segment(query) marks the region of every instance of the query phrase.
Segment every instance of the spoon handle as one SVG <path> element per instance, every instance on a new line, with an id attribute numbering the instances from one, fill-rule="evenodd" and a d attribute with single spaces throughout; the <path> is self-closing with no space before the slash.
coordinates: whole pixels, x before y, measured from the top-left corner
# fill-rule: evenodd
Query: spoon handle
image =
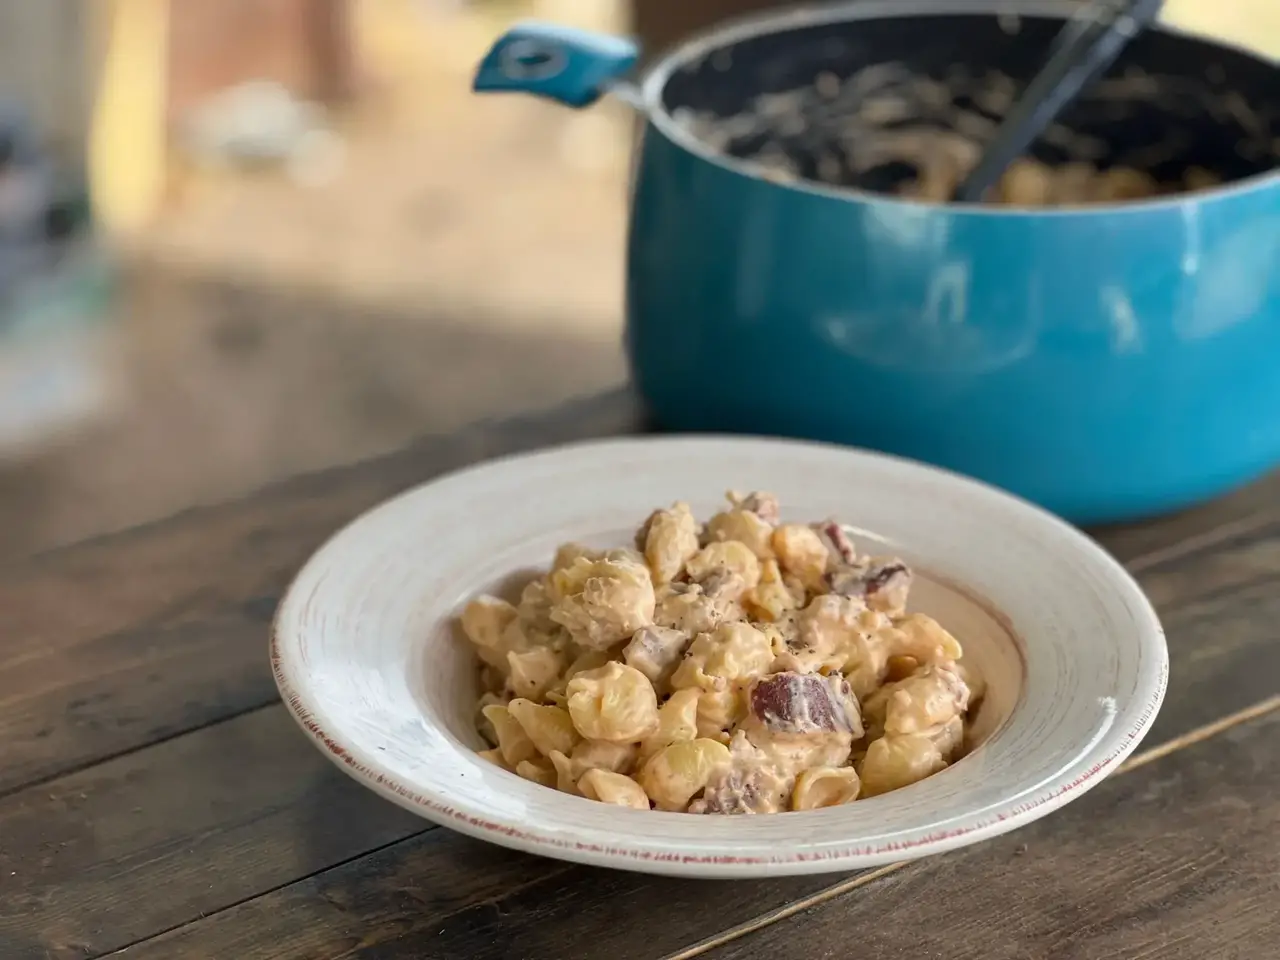
<path id="1" fill-rule="evenodd" d="M 1158 17 L 1164 0 L 1098 0 L 1066 24 L 1055 44 L 1049 61 L 1033 79 L 999 127 L 994 138 L 971 173 L 957 188 L 953 199 L 960 202 L 981 202 L 1010 164 L 1024 153 L 1083 88 L 1112 65 L 1130 41 Z"/>

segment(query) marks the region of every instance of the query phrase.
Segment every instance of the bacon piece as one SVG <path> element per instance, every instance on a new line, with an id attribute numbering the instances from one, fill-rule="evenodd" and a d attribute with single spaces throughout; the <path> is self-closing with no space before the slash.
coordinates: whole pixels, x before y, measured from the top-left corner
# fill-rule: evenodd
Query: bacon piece
<path id="1" fill-rule="evenodd" d="M 749 708 L 752 716 L 771 732 L 783 734 L 798 734 L 840 732 L 861 736 L 862 726 L 858 703 L 847 681 L 842 676 L 780 672 L 761 678 L 750 687 Z"/>

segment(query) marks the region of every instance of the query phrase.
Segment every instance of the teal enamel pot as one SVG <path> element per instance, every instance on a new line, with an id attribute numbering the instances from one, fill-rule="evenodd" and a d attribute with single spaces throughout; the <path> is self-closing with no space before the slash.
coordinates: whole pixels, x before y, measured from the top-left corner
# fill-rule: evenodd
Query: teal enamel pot
<path id="1" fill-rule="evenodd" d="M 537 24 L 520 25 L 502 37 L 476 73 L 476 90 L 522 90 L 583 107 L 607 92 L 631 102 L 647 121 L 635 165 L 628 250 L 626 339 L 635 382 L 659 424 L 677 430 L 751 432 L 836 441 L 916 458 L 987 480 L 1080 523 L 1131 519 L 1183 508 L 1250 481 L 1280 461 L 1280 70 L 1258 56 L 1161 27 L 1135 39 L 1103 85 L 1072 107 L 1034 152 L 1048 165 L 1077 160 L 1143 170 L 1165 183 L 1201 167 L 1222 180 L 1217 186 L 1125 202 L 1047 208 L 927 203 L 887 192 L 903 163 L 847 169 L 847 158 L 800 121 L 784 131 L 798 92 L 857 86 L 875 69 L 905 72 L 975 101 L 957 106 L 999 120 L 989 96 L 955 86 L 957 77 L 1015 87 L 1031 78 L 1073 4 L 945 0 L 863 0 L 742 20 L 674 49 L 632 82 L 637 50 L 627 41 Z M 762 140 L 759 117 L 772 111 L 784 121 Z M 771 151 L 784 159 L 789 177 L 760 159 Z"/>

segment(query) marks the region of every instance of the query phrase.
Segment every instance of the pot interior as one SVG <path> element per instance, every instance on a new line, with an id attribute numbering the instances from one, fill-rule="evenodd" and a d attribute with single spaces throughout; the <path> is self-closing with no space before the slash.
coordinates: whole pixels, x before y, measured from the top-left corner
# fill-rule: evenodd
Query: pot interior
<path id="1" fill-rule="evenodd" d="M 763 165 L 782 175 L 875 191 L 902 192 L 944 153 L 957 178 L 972 164 L 1002 117 L 1046 59 L 1064 21 L 1058 17 L 938 13 L 787 25 L 746 37 L 728 31 L 726 41 L 671 71 L 660 89 L 661 104 L 676 122 L 715 150 Z M 1118 63 L 1067 110 L 1031 151 L 1032 158 L 1052 168 L 1087 164 L 1093 172 L 1124 168 L 1146 172 L 1164 194 L 1257 176 L 1280 167 L 1280 68 L 1247 53 L 1181 34 L 1152 30 L 1132 42 Z"/>

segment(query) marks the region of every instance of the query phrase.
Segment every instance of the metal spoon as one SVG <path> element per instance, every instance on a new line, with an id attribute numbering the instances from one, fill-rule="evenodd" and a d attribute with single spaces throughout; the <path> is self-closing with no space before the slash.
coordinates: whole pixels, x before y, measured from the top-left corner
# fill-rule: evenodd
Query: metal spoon
<path id="1" fill-rule="evenodd" d="M 981 202 L 1012 162 L 1022 155 L 1084 87 L 1100 76 L 1113 64 L 1129 43 L 1157 18 L 1163 6 L 1163 0 L 1095 0 L 1065 25 L 1052 47 L 1050 58 L 1006 116 L 978 163 L 956 190 L 953 198 L 959 202 Z"/>

